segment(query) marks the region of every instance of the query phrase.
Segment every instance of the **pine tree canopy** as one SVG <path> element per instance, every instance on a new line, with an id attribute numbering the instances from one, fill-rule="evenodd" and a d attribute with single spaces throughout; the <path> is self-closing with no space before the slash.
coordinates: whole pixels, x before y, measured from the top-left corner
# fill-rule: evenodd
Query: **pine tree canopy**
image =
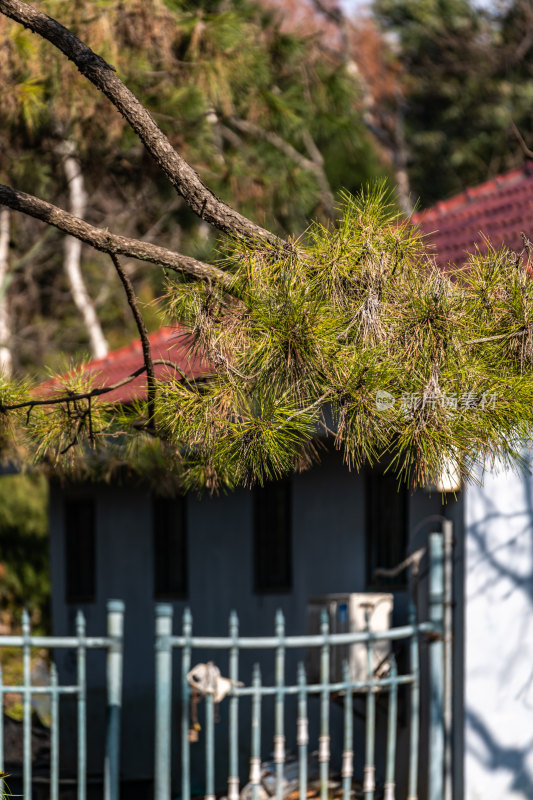
<path id="1" fill-rule="evenodd" d="M 533 6 L 530 0 L 502 0 L 490 3 L 478 3 L 473 0 L 373 0 L 373 10 L 383 28 L 395 37 L 397 58 L 403 69 L 406 138 L 409 143 L 409 174 L 412 186 L 423 206 L 427 206 L 523 164 L 524 154 L 531 156 L 533 133 L 531 110 L 533 95 Z"/>
<path id="2" fill-rule="evenodd" d="M 356 469 L 385 456 L 398 476 L 413 486 L 427 484 L 458 465 L 466 479 L 474 478 L 477 465 L 501 459 L 506 463 L 519 463 L 521 445 L 530 438 L 533 420 L 533 290 L 527 238 L 520 254 L 503 249 L 473 254 L 464 268 L 437 272 L 424 239 L 411 222 L 400 215 L 383 182 L 354 195 L 344 194 L 336 211 L 334 224 L 315 222 L 299 237 L 283 239 L 217 199 L 170 142 L 109 65 L 59 24 L 19 0 L 0 0 L 0 11 L 55 44 L 119 110 L 186 204 L 222 234 L 218 257 L 208 263 L 94 227 L 45 202 L 10 187 L 0 185 L 0 202 L 77 237 L 110 255 L 122 279 L 145 349 L 147 400 L 126 407 L 108 403 L 96 377 L 76 368 L 57 380 L 57 397 L 44 401 L 29 382 L 4 380 L 0 384 L 0 447 L 4 458 L 42 464 L 69 475 L 103 477 L 122 471 L 172 481 L 185 488 L 221 488 L 262 483 L 313 464 L 327 440 L 333 441 L 349 467 Z M 192 383 L 170 367 L 166 379 L 157 382 L 138 303 L 118 257 L 123 255 L 141 258 L 168 270 L 164 312 L 193 335 L 194 349 L 213 366 L 209 375 Z"/>

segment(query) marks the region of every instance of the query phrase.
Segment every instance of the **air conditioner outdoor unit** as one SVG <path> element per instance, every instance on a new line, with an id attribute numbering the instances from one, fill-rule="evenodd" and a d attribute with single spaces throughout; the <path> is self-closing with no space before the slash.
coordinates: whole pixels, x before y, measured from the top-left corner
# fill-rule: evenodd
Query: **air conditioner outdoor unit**
<path id="1" fill-rule="evenodd" d="M 321 634 L 321 619 L 323 608 L 327 612 L 330 633 L 365 632 L 365 610 L 369 609 L 370 615 L 369 622 L 371 631 L 375 633 L 386 631 L 390 628 L 393 608 L 393 595 L 384 593 L 352 593 L 348 594 L 331 594 L 309 598 L 308 604 L 308 630 L 310 634 Z M 343 663 L 347 660 L 351 679 L 356 682 L 368 680 L 368 659 L 366 643 L 347 645 L 335 645 L 330 647 L 330 682 L 339 682 L 343 680 Z M 388 672 L 388 660 L 391 650 L 390 641 L 380 641 L 373 644 L 373 677 L 384 677 Z M 320 667 L 321 647 L 313 647 L 307 649 L 307 682 L 312 683 L 320 683 Z"/>

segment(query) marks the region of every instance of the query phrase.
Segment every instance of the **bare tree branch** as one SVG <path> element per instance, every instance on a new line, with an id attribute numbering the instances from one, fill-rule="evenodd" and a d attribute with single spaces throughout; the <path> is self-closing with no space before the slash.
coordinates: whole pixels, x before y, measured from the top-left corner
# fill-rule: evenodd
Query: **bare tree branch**
<path id="1" fill-rule="evenodd" d="M 396 178 L 398 200 L 403 212 L 409 217 L 413 212 L 414 208 L 410 193 L 410 188 L 407 168 L 408 154 L 404 132 L 404 122 L 405 102 L 399 89 L 396 93 L 395 106 L 389 125 L 384 125 L 375 112 L 377 105 L 371 89 L 360 69 L 356 59 L 352 56 L 353 46 L 350 35 L 354 28 L 353 22 L 349 19 L 338 2 L 329 3 L 322 0 L 311 0 L 315 9 L 336 26 L 340 36 L 340 48 L 333 49 L 324 40 L 318 39 L 320 48 L 337 58 L 342 60 L 348 72 L 357 77 L 358 84 L 363 93 L 365 109 L 362 116 L 365 126 L 370 133 L 385 150 L 392 162 Z"/>
<path id="2" fill-rule="evenodd" d="M 135 292 L 131 281 L 122 266 L 118 258 L 115 254 L 110 254 L 114 265 L 125 290 L 128 302 L 136 323 L 142 347 L 144 361 L 147 377 L 147 390 L 148 412 L 149 424 L 152 423 L 155 417 L 155 396 L 156 390 L 155 375 L 150 343 L 147 330 L 141 313 L 138 304 Z"/>
<path id="3" fill-rule="evenodd" d="M 338 4 L 336 3 L 330 6 L 320 0 L 313 0 L 313 4 L 318 11 L 335 24 L 340 25 L 343 23 L 344 16 Z"/>
<path id="4" fill-rule="evenodd" d="M 329 215 L 333 218 L 334 214 L 334 200 L 330 185 L 325 170 L 324 159 L 310 133 L 307 129 L 303 129 L 302 134 L 302 138 L 306 148 L 315 166 L 315 174 L 322 194 L 322 198 L 326 209 Z"/>
<path id="5" fill-rule="evenodd" d="M 233 282 L 232 277 L 216 267 L 156 245 L 115 234 L 98 228 L 45 201 L 7 186 L 0 184 L 0 204 L 4 205 L 38 219 L 85 242 L 102 252 L 128 256 L 166 267 L 175 271 L 184 273 L 198 279 L 219 282 L 230 292 Z"/>
<path id="6" fill-rule="evenodd" d="M 28 28 L 50 42 L 74 62 L 81 74 L 94 84 L 113 104 L 139 137 L 151 155 L 186 202 L 203 220 L 229 235 L 241 236 L 248 240 L 263 242 L 286 249 L 289 245 L 242 215 L 219 199 L 202 181 L 196 172 L 174 149 L 167 138 L 157 125 L 152 117 L 135 96 L 115 74 L 115 69 L 106 62 L 60 23 L 20 0 L 0 0 L 0 12 Z"/>
<path id="7" fill-rule="evenodd" d="M 527 145 L 523 137 L 515 123 L 511 118 L 511 127 L 519 143 L 524 154 L 528 158 L 533 158 L 533 152 Z"/>
<path id="8" fill-rule="evenodd" d="M 266 142 L 276 148 L 303 169 L 311 172 L 315 175 L 320 190 L 322 202 L 329 216 L 333 216 L 334 206 L 333 195 L 325 173 L 322 155 L 308 132 L 304 130 L 304 142 L 311 158 L 309 158 L 302 154 L 291 144 L 274 132 L 266 130 L 246 120 L 234 117 L 229 117 L 228 122 L 243 133 Z"/>

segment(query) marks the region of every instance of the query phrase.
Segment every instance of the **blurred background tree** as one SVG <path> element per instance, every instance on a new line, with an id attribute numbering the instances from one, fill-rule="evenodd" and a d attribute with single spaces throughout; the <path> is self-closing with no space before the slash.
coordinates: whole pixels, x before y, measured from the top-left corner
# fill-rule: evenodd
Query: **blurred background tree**
<path id="1" fill-rule="evenodd" d="M 533 146 L 533 6 L 529 0 L 507 0 L 481 5 L 469 0 L 374 0 L 373 10 L 383 32 L 389 36 L 390 50 L 394 53 L 402 72 L 402 90 L 405 101 L 405 133 L 409 155 L 408 171 L 413 192 L 425 207 L 507 170 L 521 165 Z"/>
<path id="2" fill-rule="evenodd" d="M 21 609 L 26 606 L 37 630 L 46 630 L 49 622 L 49 609 L 48 605 L 50 582 L 48 563 L 48 530 L 47 509 L 48 484 L 44 474 L 26 475 L 3 475 L 0 482 L 0 624 L 2 633 L 9 632 L 14 623 L 19 623 Z"/>

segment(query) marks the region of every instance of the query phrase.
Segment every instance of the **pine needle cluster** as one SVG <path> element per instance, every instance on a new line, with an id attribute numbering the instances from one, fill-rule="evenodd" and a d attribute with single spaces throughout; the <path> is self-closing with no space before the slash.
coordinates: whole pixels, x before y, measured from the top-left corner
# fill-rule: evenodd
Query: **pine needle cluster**
<path id="1" fill-rule="evenodd" d="M 227 242 L 219 266 L 232 276 L 232 289 L 205 281 L 175 280 L 168 282 L 166 300 L 168 315 L 193 337 L 192 355 L 199 354 L 212 366 L 209 374 L 193 382 L 172 371 L 158 382 L 153 419 L 148 420 L 145 402 L 124 409 L 92 397 L 83 369 L 63 389 L 81 398 L 50 407 L 16 410 L 13 398 L 34 397 L 28 387 L 1 386 L 1 447 L 8 455 L 14 436 L 37 461 L 72 469 L 96 470 L 98 476 L 111 474 L 116 466 L 134 473 L 171 476 L 185 488 L 217 488 L 260 483 L 306 468 L 318 459 L 322 443 L 333 440 L 348 467 L 358 469 L 386 455 L 399 478 L 413 487 L 437 481 L 445 472 L 459 468 L 466 480 L 475 479 L 479 465 L 520 463 L 520 451 L 531 436 L 533 417 L 533 289 L 526 245 L 522 254 L 503 249 L 474 253 L 463 268 L 438 271 L 422 234 L 398 213 L 382 185 L 343 199 L 337 226 L 328 228 L 317 223 L 284 251 L 267 245 L 257 249 L 238 241 Z"/>

